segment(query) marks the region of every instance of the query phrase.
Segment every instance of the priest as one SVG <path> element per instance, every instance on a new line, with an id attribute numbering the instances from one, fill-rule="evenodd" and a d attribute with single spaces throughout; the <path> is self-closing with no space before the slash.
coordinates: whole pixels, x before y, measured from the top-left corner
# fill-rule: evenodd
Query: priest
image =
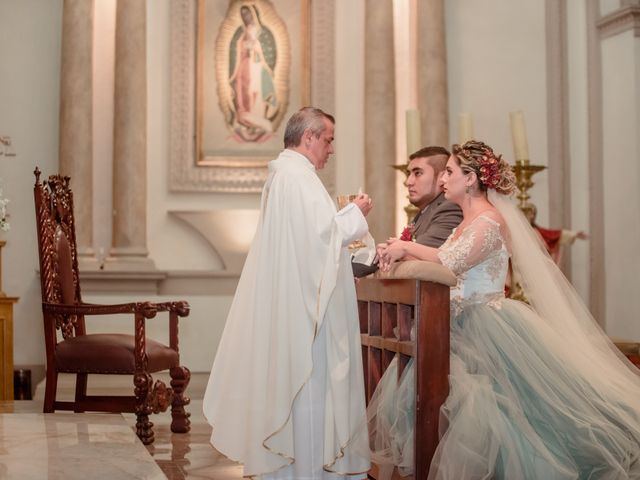
<path id="1" fill-rule="evenodd" d="M 268 165 L 268 176 L 262 193 L 261 211 L 256 234 L 249 252 L 227 320 L 205 394 L 203 408 L 205 416 L 213 428 L 211 442 L 218 451 L 244 465 L 244 475 L 268 479 L 362 479 L 369 468 L 368 439 L 365 423 L 365 400 L 360 338 L 355 289 L 347 246 L 369 230 L 365 217 L 371 209 L 371 199 L 363 193 L 339 212 L 317 174 L 333 152 L 334 118 L 320 109 L 307 107 L 295 113 L 286 125 L 283 152 Z"/>

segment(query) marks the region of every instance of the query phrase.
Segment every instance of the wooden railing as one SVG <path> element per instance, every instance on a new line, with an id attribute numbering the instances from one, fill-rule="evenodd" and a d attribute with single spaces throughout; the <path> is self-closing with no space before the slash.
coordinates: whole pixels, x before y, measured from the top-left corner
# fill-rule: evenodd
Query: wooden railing
<path id="1" fill-rule="evenodd" d="M 399 262 L 388 274 L 379 274 L 361 279 L 356 286 L 360 321 L 367 402 L 371 397 L 380 379 L 393 358 L 398 355 L 398 380 L 410 358 L 414 357 L 416 373 L 415 480 L 426 479 L 430 463 L 438 442 L 438 424 L 440 407 L 448 395 L 449 353 L 449 290 L 456 281 L 452 273 L 442 265 L 418 261 Z M 370 475 L 374 479 L 377 475 L 377 468 L 374 464 Z M 411 328 L 415 328 L 414 342 L 411 338 Z"/>

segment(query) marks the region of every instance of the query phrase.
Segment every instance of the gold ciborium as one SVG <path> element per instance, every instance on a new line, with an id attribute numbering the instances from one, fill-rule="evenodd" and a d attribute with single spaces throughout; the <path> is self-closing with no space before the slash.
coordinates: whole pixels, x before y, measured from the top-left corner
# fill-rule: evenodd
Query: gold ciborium
<path id="1" fill-rule="evenodd" d="M 358 196 L 353 194 L 351 195 L 341 195 L 337 196 L 338 207 L 340 210 L 344 208 Z M 365 244 L 360 240 L 356 240 L 349 244 L 348 249 L 353 252 L 361 248 L 365 247 Z"/>

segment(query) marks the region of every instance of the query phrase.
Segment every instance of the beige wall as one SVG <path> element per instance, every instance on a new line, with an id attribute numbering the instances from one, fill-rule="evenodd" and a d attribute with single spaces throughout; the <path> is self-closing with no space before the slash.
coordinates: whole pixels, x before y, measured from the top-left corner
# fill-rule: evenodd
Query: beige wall
<path id="1" fill-rule="evenodd" d="M 0 234 L 8 243 L 3 252 L 3 289 L 8 295 L 21 297 L 14 310 L 14 358 L 16 364 L 44 364 L 44 354 L 39 279 L 36 273 L 38 264 L 33 193 L 34 178 L 33 171 L 37 164 L 43 172 L 57 171 L 59 86 L 62 9 L 62 1 L 24 0 L 26 1 L 0 2 L 0 30 L 3 39 L 0 44 L 0 135 L 11 135 L 17 157 L 0 156 L 0 174 L 4 193 L 10 200 L 9 207 L 11 230 Z"/>
<path id="2" fill-rule="evenodd" d="M 604 15 L 611 13 L 617 9 L 621 6 L 621 1 L 623 0 L 599 0 L 600 8 L 601 13 Z"/>
<path id="3" fill-rule="evenodd" d="M 546 105 L 545 4 L 539 1 L 515 2 L 508 0 L 495 0 L 480 2 L 470 2 L 463 0 L 448 0 L 446 4 L 448 73 L 450 116 L 451 120 L 450 139 L 452 143 L 458 141 L 458 128 L 456 121 L 458 112 L 469 112 L 473 115 L 475 136 L 491 145 L 507 159 L 513 160 L 513 148 L 508 112 L 519 110 L 524 112 L 531 163 L 547 165 Z M 530 192 L 538 208 L 538 220 L 541 225 L 548 225 L 548 210 L 547 172 L 535 175 L 536 184 Z"/>
<path id="4" fill-rule="evenodd" d="M 640 239 L 640 224 L 638 212 L 640 208 L 640 128 L 640 39 L 634 36 L 632 30 L 603 40 L 602 47 L 603 88 L 603 148 L 604 156 L 603 177 L 605 202 L 604 209 L 605 224 L 606 296 L 607 330 L 616 336 L 640 338 L 640 297 L 637 292 L 637 281 L 640 253 L 638 246 Z"/>

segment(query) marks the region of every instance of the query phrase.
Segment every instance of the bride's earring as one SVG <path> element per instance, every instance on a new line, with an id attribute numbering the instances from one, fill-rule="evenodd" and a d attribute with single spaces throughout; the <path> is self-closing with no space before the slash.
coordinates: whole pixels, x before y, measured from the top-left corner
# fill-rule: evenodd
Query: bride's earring
<path id="1" fill-rule="evenodd" d="M 468 193 L 469 195 L 470 189 L 469 185 L 467 185 L 465 190 L 467 195 Z"/>

